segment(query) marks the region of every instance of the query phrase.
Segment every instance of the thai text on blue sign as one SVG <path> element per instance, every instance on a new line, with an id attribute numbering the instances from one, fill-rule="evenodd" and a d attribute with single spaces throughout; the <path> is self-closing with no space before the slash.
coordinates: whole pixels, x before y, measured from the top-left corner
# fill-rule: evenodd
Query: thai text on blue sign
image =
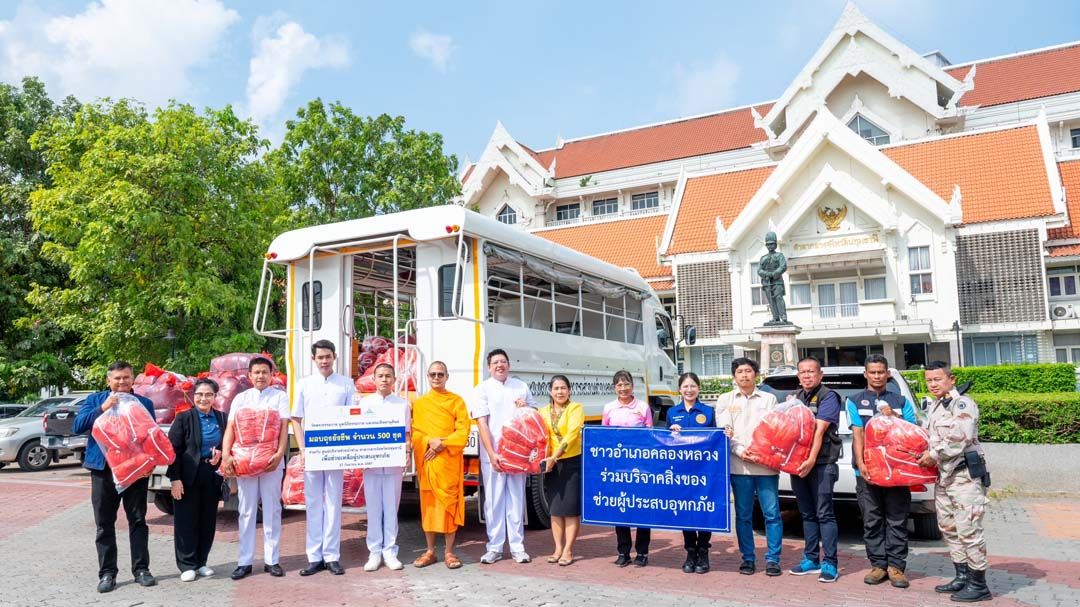
<path id="1" fill-rule="evenodd" d="M 685 429 L 678 433 L 663 429 L 586 426 L 583 432 L 582 493 L 582 522 L 588 524 L 730 532 L 728 442 L 722 431 L 715 429 Z"/>
<path id="2" fill-rule="evenodd" d="M 304 421 L 305 469 L 310 470 L 330 470 L 381 467 L 395 467 L 404 466 L 406 462 L 406 423 L 404 407 L 399 413 L 379 413 L 372 409 L 363 409 L 359 407 L 313 407 L 308 411 Z"/>

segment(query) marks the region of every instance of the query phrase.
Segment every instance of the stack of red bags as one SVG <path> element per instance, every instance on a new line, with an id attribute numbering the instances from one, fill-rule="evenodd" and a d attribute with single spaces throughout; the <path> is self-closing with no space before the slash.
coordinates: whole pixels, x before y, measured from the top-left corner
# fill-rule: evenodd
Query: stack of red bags
<path id="1" fill-rule="evenodd" d="M 282 502 L 286 505 L 301 505 L 305 504 L 304 490 L 304 468 L 303 461 L 300 455 L 295 455 L 290 458 L 286 467 L 286 473 L 284 478 L 281 496 Z"/>
<path id="2" fill-rule="evenodd" d="M 378 356 L 374 363 L 366 368 L 365 372 L 355 381 L 356 391 L 367 394 L 375 392 L 376 388 L 373 375 L 375 367 L 384 363 L 394 366 L 398 389 L 402 387 L 409 391 L 415 391 L 415 380 L 417 369 L 417 358 L 415 349 L 398 347 L 388 349 Z M 394 365 L 394 357 L 395 351 L 397 356 L 397 364 Z"/>
<path id="3" fill-rule="evenodd" d="M 378 358 L 392 347 L 392 342 L 388 339 L 377 336 L 369 336 L 364 339 L 360 348 L 357 360 L 357 369 L 359 374 L 362 375 L 371 367 L 375 365 Z"/>
<path id="4" fill-rule="evenodd" d="M 797 473 L 798 467 L 808 459 L 814 434 L 814 416 L 811 410 L 800 401 L 787 401 L 765 415 L 753 433 L 750 445 L 745 453 L 756 462 L 770 468 L 793 474 Z"/>
<path id="5" fill-rule="evenodd" d="M 191 408 L 193 404 L 193 382 L 183 375 L 165 370 L 151 363 L 147 363 L 143 372 L 136 377 L 133 386 L 134 392 L 151 400 L 154 404 L 156 419 L 158 423 L 169 424 L 174 420 L 176 414 Z"/>
<path id="6" fill-rule="evenodd" d="M 364 486 L 363 469 L 349 469 L 344 471 L 343 490 L 343 494 L 342 505 L 353 507 L 364 507 L 366 504 L 364 493 Z"/>
<path id="7" fill-rule="evenodd" d="M 863 460 L 872 484 L 885 487 L 917 485 L 937 482 L 937 467 L 923 468 L 916 463 L 928 448 L 928 434 L 924 429 L 901 418 L 881 415 L 873 418 L 865 425 L 865 437 Z"/>
<path id="8" fill-rule="evenodd" d="M 210 378 L 218 384 L 219 388 L 214 404 L 214 408 L 227 414 L 231 407 L 232 402 L 237 395 L 253 387 L 248 375 L 248 367 L 251 360 L 257 357 L 268 358 L 273 366 L 272 371 L 275 374 L 270 386 L 285 389 L 285 376 L 278 373 L 277 369 L 270 354 L 266 353 L 230 353 L 212 359 L 210 365 L 210 371 L 199 376 Z"/>
<path id="9" fill-rule="evenodd" d="M 518 473 L 539 474 L 542 461 L 546 455 L 548 436 L 547 426 L 539 412 L 530 407 L 519 407 L 510 421 L 503 426 L 498 448 L 503 470 L 512 474 Z"/>
<path id="10" fill-rule="evenodd" d="M 238 410 L 234 420 L 235 439 L 231 451 L 235 476 L 253 476 L 263 473 L 278 448 L 281 420 L 278 411 L 272 408 L 248 407 Z"/>
<path id="11" fill-rule="evenodd" d="M 130 394 L 117 393 L 118 403 L 96 419 L 91 433 L 102 450 L 112 472 L 117 491 L 121 492 L 137 481 L 150 475 L 157 465 L 170 465 L 175 460 L 175 453 L 167 436 L 160 428 L 139 400 Z"/>

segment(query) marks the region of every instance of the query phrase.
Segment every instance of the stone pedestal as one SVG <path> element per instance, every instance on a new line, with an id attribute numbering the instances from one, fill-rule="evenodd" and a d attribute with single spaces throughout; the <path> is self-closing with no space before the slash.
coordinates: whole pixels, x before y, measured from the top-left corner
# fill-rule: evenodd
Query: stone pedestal
<path id="1" fill-rule="evenodd" d="M 760 336 L 760 344 L 759 363 L 763 371 L 785 365 L 796 366 L 799 357 L 797 347 L 797 335 L 802 332 L 800 327 L 793 325 L 772 325 L 754 328 L 754 332 Z"/>

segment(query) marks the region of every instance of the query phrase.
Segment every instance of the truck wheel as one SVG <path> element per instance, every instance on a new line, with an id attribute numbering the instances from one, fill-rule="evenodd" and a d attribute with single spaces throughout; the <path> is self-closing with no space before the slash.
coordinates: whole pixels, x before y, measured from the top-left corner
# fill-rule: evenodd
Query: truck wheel
<path id="1" fill-rule="evenodd" d="M 942 537 L 938 524 L 936 513 L 926 513 L 922 514 L 912 514 L 915 535 L 920 538 L 930 540 L 940 540 Z"/>
<path id="2" fill-rule="evenodd" d="M 158 510 L 165 514 L 170 515 L 174 515 L 174 503 L 171 494 L 167 491 L 154 491 L 154 503 Z"/>
<path id="3" fill-rule="evenodd" d="M 526 493 L 525 498 L 529 523 L 529 527 L 533 529 L 549 529 L 551 524 L 549 507 L 544 490 L 544 474 L 539 474 L 527 476 Z"/>
<path id="4" fill-rule="evenodd" d="M 35 472 L 43 470 L 48 467 L 51 459 L 51 455 L 48 449 L 44 447 L 37 438 L 25 444 L 20 450 L 18 456 L 18 464 L 21 469 L 25 471 Z"/>

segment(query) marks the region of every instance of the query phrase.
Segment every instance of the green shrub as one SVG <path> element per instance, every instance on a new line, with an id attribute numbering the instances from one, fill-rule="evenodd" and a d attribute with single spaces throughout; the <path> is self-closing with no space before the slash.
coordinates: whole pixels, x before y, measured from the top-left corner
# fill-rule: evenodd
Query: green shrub
<path id="1" fill-rule="evenodd" d="M 711 394 L 724 393 L 730 391 L 733 385 L 732 378 L 711 376 L 711 377 L 701 377 L 702 383 L 701 392 Z"/>
<path id="2" fill-rule="evenodd" d="M 1008 365 L 975 367 L 957 367 L 953 369 L 958 385 L 972 380 L 971 391 L 982 394 L 995 393 L 1045 393 L 1076 392 L 1076 366 L 1066 363 Z M 923 370 L 909 370 L 901 372 L 910 385 L 913 392 L 927 392 Z"/>
<path id="3" fill-rule="evenodd" d="M 1059 393 L 1010 393 L 976 394 L 971 395 L 978 405 L 980 414 L 980 439 L 985 442 L 1061 444 L 1066 443 L 1080 443 L 1080 393 L 1074 391 Z"/>

